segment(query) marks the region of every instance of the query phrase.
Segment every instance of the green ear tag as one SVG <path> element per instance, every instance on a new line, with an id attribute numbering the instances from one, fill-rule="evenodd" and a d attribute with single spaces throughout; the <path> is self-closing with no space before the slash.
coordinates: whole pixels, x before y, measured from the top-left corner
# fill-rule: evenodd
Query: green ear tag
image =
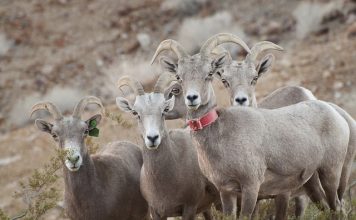
<path id="1" fill-rule="evenodd" d="M 99 129 L 98 128 L 94 128 L 89 131 L 89 136 L 98 137 L 99 135 Z"/>
<path id="2" fill-rule="evenodd" d="M 97 124 L 96 120 L 92 120 L 91 122 L 90 120 L 90 127 L 89 136 L 98 137 L 99 135 L 99 130 L 100 129 L 96 128 Z"/>
<path id="3" fill-rule="evenodd" d="M 90 120 L 90 127 L 92 128 L 96 128 L 97 124 L 96 120 L 92 120 L 91 122 Z"/>

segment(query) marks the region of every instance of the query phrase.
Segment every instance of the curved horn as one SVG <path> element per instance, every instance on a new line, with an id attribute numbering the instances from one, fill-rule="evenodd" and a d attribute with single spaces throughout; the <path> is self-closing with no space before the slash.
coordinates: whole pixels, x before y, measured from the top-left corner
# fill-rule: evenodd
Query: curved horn
<path id="1" fill-rule="evenodd" d="M 218 46 L 214 48 L 210 54 L 214 56 L 216 56 L 222 53 L 227 53 L 227 55 L 230 61 L 231 60 L 232 60 L 231 54 L 230 54 L 228 50 L 227 51 L 224 47 L 220 46 Z"/>
<path id="2" fill-rule="evenodd" d="M 55 120 L 61 120 L 63 117 L 61 113 L 58 109 L 53 103 L 49 102 L 41 102 L 36 104 L 32 107 L 32 108 L 30 116 L 31 118 L 34 113 L 35 112 L 39 110 L 46 110 L 52 115 Z"/>
<path id="3" fill-rule="evenodd" d="M 214 48 L 210 54 L 214 55 L 218 55 L 225 52 L 228 52 L 225 48 L 221 46 L 218 46 Z"/>
<path id="4" fill-rule="evenodd" d="M 102 113 L 105 114 L 105 110 L 103 105 L 102 104 L 100 99 L 94 96 L 89 96 L 82 98 L 75 107 L 72 115 L 73 117 L 80 118 L 82 113 L 84 112 L 85 107 L 89 104 L 96 104 L 100 106 L 102 110 Z"/>
<path id="5" fill-rule="evenodd" d="M 219 33 L 221 34 L 217 34 L 208 39 L 203 45 L 200 50 L 200 54 L 201 54 L 204 56 L 209 56 L 213 49 L 221 44 L 229 42 L 231 43 L 235 43 L 239 45 L 243 48 L 249 53 L 251 52 L 249 48 L 245 42 L 243 40 L 236 36 L 232 34 L 226 33 Z"/>
<path id="6" fill-rule="evenodd" d="M 122 76 L 118 81 L 118 88 L 121 89 L 121 87 L 125 85 L 130 87 L 134 92 L 137 95 L 144 95 L 145 93 L 145 92 L 141 83 L 138 81 L 128 76 Z"/>
<path id="7" fill-rule="evenodd" d="M 154 93 L 163 93 L 165 88 L 173 81 L 174 81 L 178 80 L 170 74 L 161 74 L 156 83 L 153 90 Z"/>
<path id="8" fill-rule="evenodd" d="M 151 61 L 151 65 L 153 64 L 157 57 L 160 53 L 166 50 L 170 50 L 174 52 L 177 55 L 178 59 L 189 56 L 187 52 L 185 50 L 177 41 L 169 39 L 162 41 L 157 48 L 155 53 Z"/>
<path id="9" fill-rule="evenodd" d="M 256 43 L 251 50 L 251 53 L 247 55 L 248 59 L 251 61 L 255 61 L 256 59 L 260 53 L 266 50 L 272 49 L 273 50 L 283 51 L 284 49 L 281 47 L 271 42 L 267 41 L 263 41 Z"/>

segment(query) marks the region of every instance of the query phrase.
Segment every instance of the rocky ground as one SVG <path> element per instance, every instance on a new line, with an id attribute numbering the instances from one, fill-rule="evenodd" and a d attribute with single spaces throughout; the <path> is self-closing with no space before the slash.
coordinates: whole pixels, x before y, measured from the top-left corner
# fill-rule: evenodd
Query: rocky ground
<path id="1" fill-rule="evenodd" d="M 148 89 L 160 70 L 158 65 L 150 66 L 149 62 L 154 51 L 160 41 L 169 38 L 176 39 L 192 53 L 197 51 L 203 41 L 215 33 L 226 32 L 237 34 L 251 46 L 260 40 L 270 40 L 284 47 L 286 51 L 276 55 L 275 65 L 271 73 L 262 78 L 257 85 L 258 98 L 263 97 L 279 87 L 287 85 L 300 85 L 309 89 L 320 99 L 333 102 L 341 106 L 356 118 L 356 2 L 349 0 L 330 1 L 326 0 L 310 1 L 254 0 L 250 1 L 170 0 L 125 1 L 121 0 L 1 0 L 0 5 L 0 179 L 0 207 L 14 215 L 25 206 L 22 201 L 11 196 L 18 188 L 18 181 L 27 177 L 36 168 L 43 166 L 54 151 L 54 142 L 46 135 L 36 130 L 29 119 L 30 108 L 37 101 L 46 99 L 55 102 L 65 112 L 70 112 L 75 104 L 82 96 L 90 94 L 100 97 L 112 112 L 120 113 L 113 104 L 115 96 L 119 94 L 115 84 L 118 78 L 123 74 L 135 75 Z M 96 140 L 100 145 L 116 139 L 127 139 L 137 143 L 142 143 L 136 132 L 135 122 L 131 121 L 133 127 L 125 128 L 107 118 L 101 126 L 102 135 Z M 222 85 L 217 81 L 215 85 L 221 105 L 228 105 L 228 99 Z M 227 45 L 234 58 L 241 58 L 239 49 L 235 46 Z M 54 210 L 44 219 L 58 219 L 59 210 Z M 182 126 L 182 121 L 170 122 L 171 127 Z M 352 180 L 356 180 L 356 174 Z"/>

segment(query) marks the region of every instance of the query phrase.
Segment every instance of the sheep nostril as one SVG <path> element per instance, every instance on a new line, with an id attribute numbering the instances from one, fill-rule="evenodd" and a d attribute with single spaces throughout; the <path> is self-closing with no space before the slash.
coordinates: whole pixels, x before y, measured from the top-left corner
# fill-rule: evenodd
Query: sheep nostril
<path id="1" fill-rule="evenodd" d="M 235 97 L 235 101 L 240 104 L 241 104 L 241 105 L 247 101 L 247 98 L 245 97 L 239 98 L 241 97 L 237 97 L 236 99 Z"/>
<path id="2" fill-rule="evenodd" d="M 153 136 L 147 136 L 147 140 L 148 138 L 152 143 L 156 143 L 155 142 L 159 137 L 159 135 L 155 135 Z"/>
<path id="3" fill-rule="evenodd" d="M 198 95 L 188 95 L 187 98 L 190 102 L 192 102 L 198 98 Z"/>

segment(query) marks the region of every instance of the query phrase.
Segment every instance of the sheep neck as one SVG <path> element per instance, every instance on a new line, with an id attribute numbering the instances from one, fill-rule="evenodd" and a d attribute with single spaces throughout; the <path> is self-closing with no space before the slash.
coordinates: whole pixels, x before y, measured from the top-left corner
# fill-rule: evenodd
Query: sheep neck
<path id="1" fill-rule="evenodd" d="M 82 156 L 83 160 L 82 165 L 78 171 L 74 172 L 69 171 L 64 165 L 63 169 L 65 186 L 65 199 L 66 203 L 70 206 L 81 207 L 85 207 L 85 201 L 90 201 L 87 196 L 95 198 L 95 188 L 98 187 L 96 183 L 96 175 L 94 163 L 88 152 L 84 152 Z"/>
<path id="2" fill-rule="evenodd" d="M 168 132 L 166 128 L 162 134 L 161 142 L 158 148 L 154 150 L 147 149 L 145 146 L 143 149 L 143 164 L 145 168 L 145 171 L 148 175 L 148 177 L 156 179 L 152 181 L 163 181 L 166 177 L 171 179 L 175 172 L 174 171 L 176 167 L 176 161 L 177 159 L 175 155 L 175 151 L 173 150 L 174 146 L 173 142 L 169 136 Z"/>

